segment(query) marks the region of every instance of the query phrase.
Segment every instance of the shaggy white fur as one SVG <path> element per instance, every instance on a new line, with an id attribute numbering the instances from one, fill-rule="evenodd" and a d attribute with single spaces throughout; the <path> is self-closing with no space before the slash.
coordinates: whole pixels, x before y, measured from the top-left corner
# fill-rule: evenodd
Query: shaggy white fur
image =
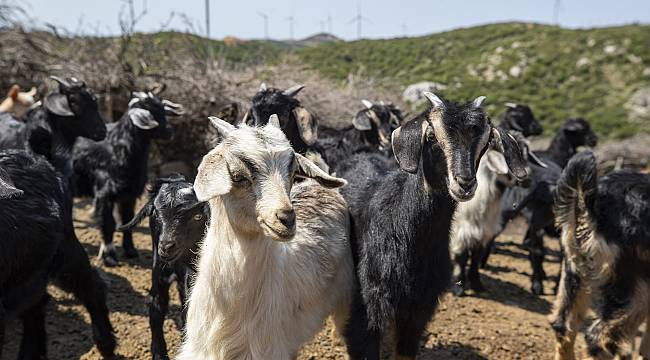
<path id="1" fill-rule="evenodd" d="M 273 118 L 266 127 L 258 128 L 241 125 L 239 129 L 219 120 L 212 120 L 224 140 L 215 149 L 205 156 L 200 167 L 194 187 L 200 200 L 210 200 L 211 222 L 201 249 L 198 271 L 189 301 L 185 339 L 177 358 L 182 360 L 279 359 L 293 359 L 302 344 L 312 338 L 322 326 L 325 318 L 333 312 L 339 329 L 345 324 L 353 283 L 352 259 L 349 244 L 349 217 L 345 201 L 333 187 L 342 186 L 346 181 L 329 176 L 304 157 L 294 152 Z M 295 210 L 295 225 L 278 219 Z M 293 185 L 293 176 L 314 178 Z"/>

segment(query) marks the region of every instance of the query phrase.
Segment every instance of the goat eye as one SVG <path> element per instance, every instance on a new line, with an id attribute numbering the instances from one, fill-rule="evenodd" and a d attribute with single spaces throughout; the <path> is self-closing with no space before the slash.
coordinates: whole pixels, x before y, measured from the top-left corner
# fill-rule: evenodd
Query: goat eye
<path id="1" fill-rule="evenodd" d="M 231 178 L 232 181 L 236 183 L 241 183 L 245 181 L 246 179 L 243 175 L 239 174 L 233 174 Z"/>
<path id="2" fill-rule="evenodd" d="M 197 214 L 193 216 L 193 219 L 196 221 L 200 221 L 203 217 L 203 215 L 201 214 Z"/>

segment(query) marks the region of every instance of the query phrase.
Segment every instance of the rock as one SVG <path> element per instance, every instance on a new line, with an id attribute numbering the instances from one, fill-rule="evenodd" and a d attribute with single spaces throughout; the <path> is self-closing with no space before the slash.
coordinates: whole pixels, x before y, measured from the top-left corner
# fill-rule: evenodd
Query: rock
<path id="1" fill-rule="evenodd" d="M 650 68 L 646 68 L 644 69 L 642 74 L 645 76 L 650 76 Z"/>
<path id="2" fill-rule="evenodd" d="M 426 91 L 431 92 L 443 91 L 447 89 L 447 85 L 442 84 L 436 82 L 426 81 L 409 85 L 403 92 L 403 100 L 406 102 L 415 103 L 425 98 L 422 93 Z"/>
<path id="3" fill-rule="evenodd" d="M 625 106 L 628 111 L 628 116 L 633 120 L 640 120 L 646 118 L 650 116 L 650 87 L 646 87 L 638 90 L 632 95 L 625 105 Z"/>
<path id="4" fill-rule="evenodd" d="M 580 68 L 591 65 L 591 61 L 589 58 L 585 57 L 582 57 L 576 61 L 576 67 L 579 68 Z"/>
<path id="5" fill-rule="evenodd" d="M 514 65 L 516 66 L 512 66 L 509 70 L 509 74 L 513 77 L 519 77 L 522 75 L 523 71 L 522 67 L 518 65 Z"/>
<path id="6" fill-rule="evenodd" d="M 614 54 L 617 52 L 618 48 L 614 45 L 606 45 L 603 50 L 605 54 L 610 54 L 608 55 Z"/>

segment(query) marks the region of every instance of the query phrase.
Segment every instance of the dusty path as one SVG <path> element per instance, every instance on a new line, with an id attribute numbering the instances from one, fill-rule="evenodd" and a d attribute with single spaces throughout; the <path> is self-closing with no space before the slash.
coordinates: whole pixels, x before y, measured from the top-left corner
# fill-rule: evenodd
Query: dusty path
<path id="1" fill-rule="evenodd" d="M 435 318 L 430 324 L 418 359 L 552 359 L 553 339 L 546 317 L 550 310 L 553 299 L 550 295 L 535 297 L 528 292 L 530 270 L 525 253 L 519 244 L 523 227 L 520 222 L 510 226 L 507 233 L 499 238 L 497 253 L 490 258 L 490 267 L 481 274 L 487 290 L 478 296 L 467 296 L 463 298 L 445 297 Z M 118 353 L 122 359 L 150 359 L 149 348 L 150 339 L 146 303 L 147 294 L 150 282 L 151 244 L 147 229 L 144 225 L 135 232 L 134 239 L 141 255 L 139 259 L 124 261 L 121 266 L 114 268 L 99 268 L 110 289 L 108 297 L 111 316 L 119 342 Z M 54 287 L 49 288 L 52 298 L 48 310 L 47 324 L 50 359 L 100 359 L 99 355 L 92 342 L 88 316 L 72 297 Z M 344 349 L 341 342 L 335 337 L 332 325 L 329 321 L 327 325 L 301 353 L 300 359 L 341 359 Z M 99 234 L 90 217 L 90 206 L 79 202 L 75 211 L 75 223 L 77 234 L 95 265 L 99 264 L 95 258 L 100 244 Z M 180 343 L 180 334 L 176 325 L 180 316 L 177 293 L 172 290 L 172 304 L 169 317 L 165 324 L 166 338 L 172 354 Z M 15 359 L 20 330 L 19 322 L 11 320 L 7 328 L 6 359 Z M 548 256 L 546 272 L 553 277 L 558 273 L 557 253 L 553 249 Z M 547 239 L 547 245 L 557 250 L 557 241 Z M 553 281 L 547 281 L 545 285 L 548 293 L 552 289 Z M 584 348 L 580 339 L 579 348 Z M 118 234 L 117 241 L 122 242 Z"/>

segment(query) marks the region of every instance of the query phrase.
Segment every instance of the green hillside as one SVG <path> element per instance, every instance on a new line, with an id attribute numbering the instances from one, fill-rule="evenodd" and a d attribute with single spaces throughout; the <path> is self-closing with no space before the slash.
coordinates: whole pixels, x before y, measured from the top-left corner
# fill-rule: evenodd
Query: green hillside
<path id="1" fill-rule="evenodd" d="M 453 99 L 468 99 L 480 94 L 487 94 L 492 111 L 502 111 L 502 102 L 516 101 L 530 104 L 540 120 L 546 125 L 547 134 L 551 132 L 569 116 L 585 116 L 603 136 L 625 137 L 640 131 L 649 132 L 648 118 L 629 120 L 624 104 L 637 89 L 650 86 L 650 26 L 633 25 L 620 27 L 583 30 L 571 30 L 535 24 L 508 23 L 462 29 L 422 37 L 333 43 L 298 50 L 300 61 L 329 78 L 344 81 L 350 73 L 374 78 L 386 87 L 401 90 L 408 84 L 428 80 L 448 85 L 443 95 Z"/>

